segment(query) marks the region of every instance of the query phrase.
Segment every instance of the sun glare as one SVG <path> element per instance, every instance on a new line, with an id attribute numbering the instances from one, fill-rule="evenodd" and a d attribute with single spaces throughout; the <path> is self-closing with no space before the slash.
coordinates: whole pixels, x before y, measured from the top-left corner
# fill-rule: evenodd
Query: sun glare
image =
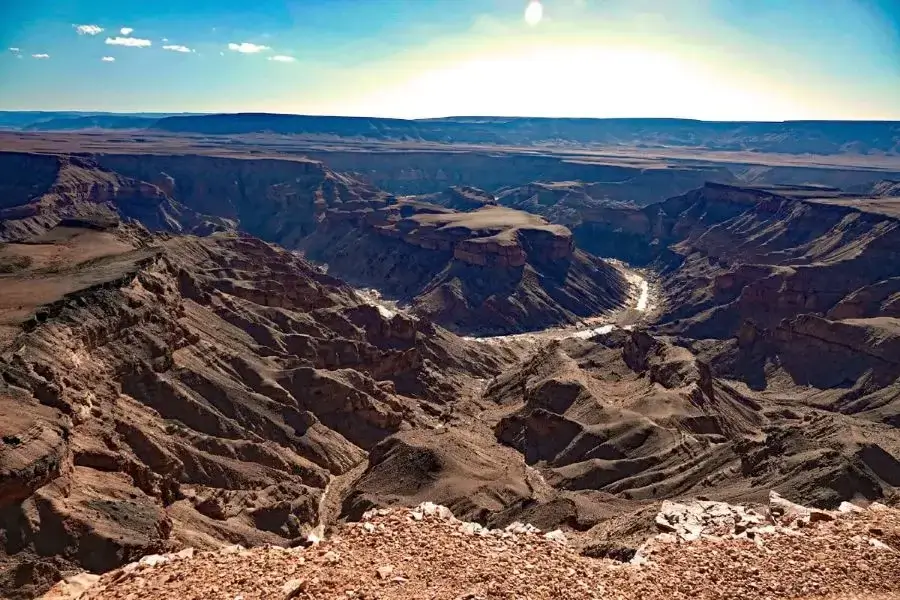
<path id="1" fill-rule="evenodd" d="M 536 0 L 532 0 L 525 9 L 525 20 L 528 25 L 533 26 L 537 25 L 542 20 L 543 14 L 543 8 L 542 3 Z"/>

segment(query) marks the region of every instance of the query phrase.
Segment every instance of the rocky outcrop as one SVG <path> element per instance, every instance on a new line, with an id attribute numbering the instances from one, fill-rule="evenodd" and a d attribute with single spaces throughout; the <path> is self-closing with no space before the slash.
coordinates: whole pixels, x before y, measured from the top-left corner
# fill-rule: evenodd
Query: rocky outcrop
<path id="1" fill-rule="evenodd" d="M 504 333 L 537 329 L 607 312 L 620 306 L 627 294 L 627 285 L 618 268 L 575 249 L 569 229 L 522 212 L 500 207 L 488 207 L 463 213 L 421 202 L 404 200 L 381 207 L 330 210 L 318 231 L 303 242 L 307 256 L 328 264 L 329 271 L 361 286 L 374 287 L 386 295 L 411 304 L 413 311 L 457 332 Z"/>
<path id="2" fill-rule="evenodd" d="M 0 510 L 22 502 L 40 488 L 70 471 L 73 465 L 70 443 L 71 421 L 54 408 L 43 406 L 26 396 L 12 396 L 0 396 L 0 408 L 5 416 L 0 429 L 0 504 Z"/>

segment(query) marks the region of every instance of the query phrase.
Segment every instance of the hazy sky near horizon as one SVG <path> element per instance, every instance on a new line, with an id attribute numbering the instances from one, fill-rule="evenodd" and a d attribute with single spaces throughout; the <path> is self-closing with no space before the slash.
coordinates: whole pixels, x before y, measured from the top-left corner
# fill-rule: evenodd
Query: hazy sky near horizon
<path id="1" fill-rule="evenodd" d="M 228 112 L 249 111 L 414 118 L 456 115 L 595 117 L 680 117 L 719 120 L 846 119 L 900 119 L 900 0 L 543 0 L 540 11 L 527 0 L 103 0 L 0 0 L 0 110 L 74 110 L 170 112 Z"/>

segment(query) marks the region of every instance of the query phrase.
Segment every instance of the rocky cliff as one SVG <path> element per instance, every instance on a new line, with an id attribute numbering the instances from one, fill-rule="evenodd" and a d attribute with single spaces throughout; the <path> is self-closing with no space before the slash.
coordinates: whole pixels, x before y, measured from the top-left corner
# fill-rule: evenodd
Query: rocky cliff
<path id="1" fill-rule="evenodd" d="M 156 185 L 104 169 L 91 159 L 79 157 L 14 153 L 0 153 L 0 172 L 3 182 L 3 200 L 0 206 L 0 240 L 20 240 L 39 235 L 56 225 L 64 218 L 77 218 L 106 221 L 128 218 L 137 219 L 152 229 L 176 232 L 203 231 L 229 228 L 233 223 L 221 218 L 202 214 L 174 200 Z"/>
<path id="2" fill-rule="evenodd" d="M 198 212 L 231 220 L 243 231 L 289 248 L 296 247 L 303 237 L 312 233 L 328 208 L 333 206 L 350 207 L 383 203 L 388 195 L 347 176 L 339 174 L 316 161 L 298 158 L 293 160 L 224 158 L 205 156 L 100 155 L 95 158 L 99 164 L 118 173 L 156 185 L 173 199 Z"/>

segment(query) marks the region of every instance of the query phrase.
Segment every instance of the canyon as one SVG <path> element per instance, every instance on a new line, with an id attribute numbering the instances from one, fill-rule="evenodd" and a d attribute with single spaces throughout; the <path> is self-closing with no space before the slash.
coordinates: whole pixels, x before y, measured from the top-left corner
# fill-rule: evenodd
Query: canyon
<path id="1" fill-rule="evenodd" d="M 637 151 L 626 155 L 562 147 L 518 148 L 525 122 L 510 122 L 502 140 L 453 122 L 422 123 L 418 141 L 397 142 L 407 124 L 386 124 L 377 140 L 350 140 L 341 121 L 327 140 L 271 139 L 257 132 L 223 132 L 207 117 L 173 117 L 168 132 L 6 132 L 0 139 L 0 596 L 30 599 L 77 571 L 108 573 L 145 555 L 244 546 L 304 546 L 380 508 L 440 503 L 457 518 L 497 529 L 524 522 L 546 531 L 562 529 L 577 560 L 630 560 L 656 529 L 660 502 L 695 498 L 744 504 L 765 503 L 771 489 L 802 505 L 834 510 L 843 502 L 896 504 L 900 485 L 900 172 L 890 167 L 891 146 L 869 161 L 847 137 L 815 161 L 775 155 L 770 132 L 748 134 L 729 157 L 722 137 L 689 159 Z M 439 143 L 428 137 L 448 127 L 476 137 Z M 219 139 L 171 129 L 213 127 Z M 682 135 L 667 124 L 654 140 Z M 763 147 L 755 165 L 742 151 Z"/>

